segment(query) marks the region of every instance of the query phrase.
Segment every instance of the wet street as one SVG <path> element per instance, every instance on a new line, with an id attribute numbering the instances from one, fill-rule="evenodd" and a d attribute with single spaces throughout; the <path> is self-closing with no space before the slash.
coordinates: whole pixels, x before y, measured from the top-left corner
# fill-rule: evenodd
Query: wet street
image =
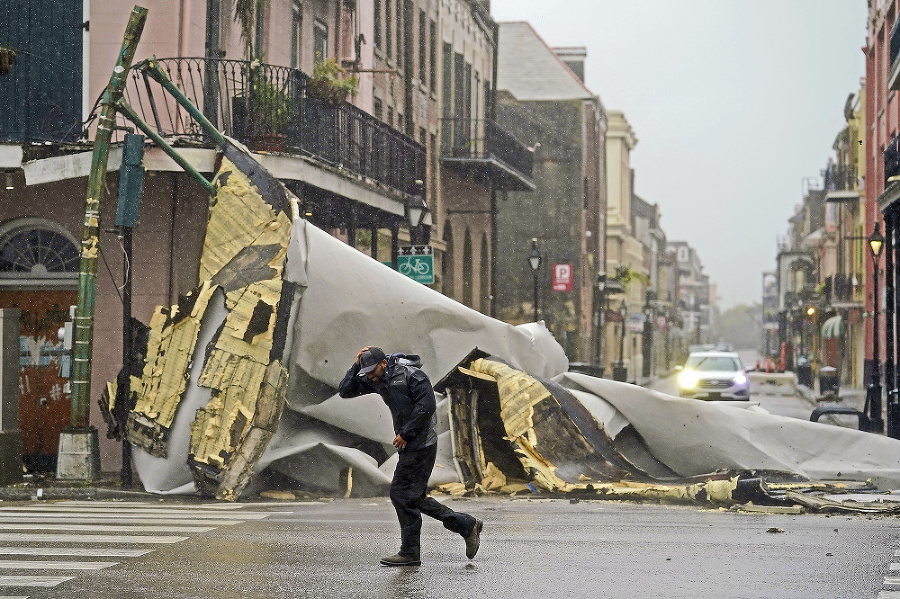
<path id="1" fill-rule="evenodd" d="M 452 507 L 485 518 L 482 548 L 473 562 L 463 556 L 463 542 L 432 521 L 424 523 L 422 567 L 388 568 L 378 565 L 379 558 L 397 551 L 397 523 L 387 498 L 310 502 L 225 505 L 212 503 L 177 504 L 171 500 L 145 503 L 34 503 L 1 505 L 0 596 L 84 599 L 167 597 L 172 598 L 333 598 L 578 597 L 789 598 L 808 597 L 841 599 L 878 597 L 900 538 L 897 519 L 859 516 L 766 515 L 682 506 L 635 505 L 617 502 L 529 498 L 446 499 Z"/>

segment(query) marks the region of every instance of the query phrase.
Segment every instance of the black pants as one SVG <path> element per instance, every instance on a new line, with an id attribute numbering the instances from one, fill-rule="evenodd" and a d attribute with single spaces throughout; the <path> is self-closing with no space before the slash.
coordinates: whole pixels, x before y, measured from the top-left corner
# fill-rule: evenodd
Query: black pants
<path id="1" fill-rule="evenodd" d="M 415 451 L 401 451 L 390 489 L 390 497 L 397 514 L 401 530 L 401 544 L 400 555 L 419 558 L 420 552 L 420 535 L 422 523 L 421 513 L 441 521 L 446 529 L 467 537 L 471 532 L 476 522 L 475 518 L 467 514 L 454 511 L 427 495 L 427 483 L 435 463 L 437 452 L 437 444 Z"/>

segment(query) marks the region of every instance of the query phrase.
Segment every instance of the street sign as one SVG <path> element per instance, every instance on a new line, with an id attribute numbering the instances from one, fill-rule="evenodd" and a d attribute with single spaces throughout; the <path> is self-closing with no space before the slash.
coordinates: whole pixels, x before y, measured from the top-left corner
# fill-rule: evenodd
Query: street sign
<path id="1" fill-rule="evenodd" d="M 434 284 L 433 248 L 429 245 L 422 246 L 403 246 L 399 248 L 400 251 L 397 257 L 397 270 L 417 282 L 427 285 Z"/>
<path id="2" fill-rule="evenodd" d="M 633 317 L 629 317 L 625 324 L 626 331 L 634 333 L 640 333 L 644 331 L 644 321 Z"/>
<path id="3" fill-rule="evenodd" d="M 562 264 L 553 264 L 553 284 L 552 289 L 555 291 L 572 291 L 572 265 L 563 263 Z"/>

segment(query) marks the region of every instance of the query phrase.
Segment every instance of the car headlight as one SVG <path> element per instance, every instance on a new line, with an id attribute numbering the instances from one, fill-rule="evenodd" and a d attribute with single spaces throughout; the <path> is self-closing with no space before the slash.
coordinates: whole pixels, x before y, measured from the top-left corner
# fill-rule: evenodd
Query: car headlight
<path id="1" fill-rule="evenodd" d="M 690 389 L 695 388 L 699 379 L 698 374 L 694 371 L 690 370 L 685 370 L 681 372 L 678 380 L 680 387 L 684 389 Z"/>
<path id="2" fill-rule="evenodd" d="M 743 374 L 737 374 L 737 375 L 733 377 L 732 382 L 738 385 L 742 385 L 746 383 L 747 381 L 747 377 Z"/>

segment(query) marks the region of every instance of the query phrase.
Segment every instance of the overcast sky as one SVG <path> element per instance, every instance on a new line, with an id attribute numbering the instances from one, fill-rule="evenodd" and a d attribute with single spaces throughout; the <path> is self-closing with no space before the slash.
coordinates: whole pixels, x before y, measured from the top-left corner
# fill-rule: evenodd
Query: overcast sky
<path id="1" fill-rule="evenodd" d="M 544 0 L 491 0 L 491 12 L 497 21 L 528 21 L 550 46 L 587 46 L 586 83 L 608 109 L 623 110 L 639 141 L 630 160 L 635 171 L 635 192 L 647 202 L 661 206 L 663 228 L 669 240 L 685 240 L 697 250 L 706 272 L 717 285 L 721 308 L 761 301 L 762 272 L 774 270 L 778 242 L 787 232 L 787 220 L 802 201 L 803 179 L 817 177 L 833 153 L 832 144 L 844 125 L 843 108 L 849 94 L 857 92 L 864 70 L 866 0 L 559 0 L 551 5 Z"/>

